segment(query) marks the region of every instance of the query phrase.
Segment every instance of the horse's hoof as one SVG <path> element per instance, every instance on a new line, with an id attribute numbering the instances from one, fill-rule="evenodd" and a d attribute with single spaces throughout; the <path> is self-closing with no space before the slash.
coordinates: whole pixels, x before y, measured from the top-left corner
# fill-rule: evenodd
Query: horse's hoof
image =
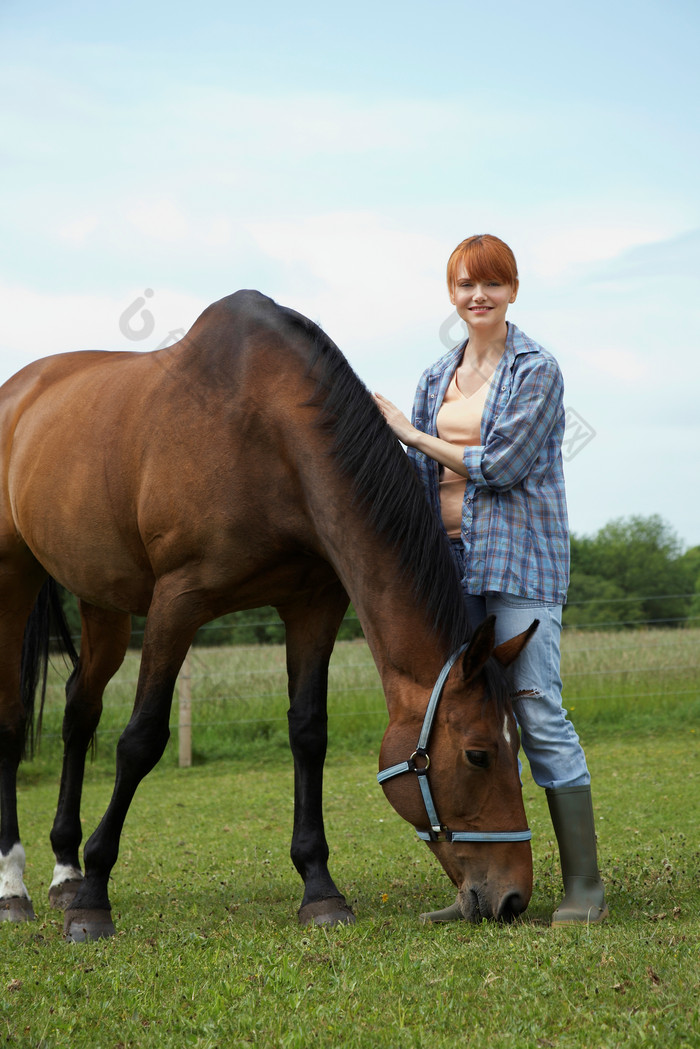
<path id="1" fill-rule="evenodd" d="M 22 922 L 34 920 L 36 916 L 30 899 L 26 897 L 10 897 L 0 901 L 0 921 Z"/>
<path id="2" fill-rule="evenodd" d="M 438 911 L 424 913 L 419 916 L 420 922 L 425 924 L 440 923 L 445 923 L 453 921 L 465 921 L 464 915 L 457 902 L 448 907 Z"/>
<path id="3" fill-rule="evenodd" d="M 69 942 L 82 942 L 96 940 L 113 936 L 116 931 L 111 918 L 111 911 L 100 909 L 74 909 L 66 911 L 64 921 L 64 938 Z"/>
<path id="4" fill-rule="evenodd" d="M 69 908 L 76 896 L 83 883 L 81 879 L 69 879 L 57 885 L 51 885 L 49 889 L 49 902 L 51 907 L 65 911 Z"/>
<path id="5" fill-rule="evenodd" d="M 356 919 L 345 898 L 341 896 L 314 902 L 302 906 L 298 913 L 299 921 L 302 926 L 311 925 L 348 925 L 355 924 Z"/>

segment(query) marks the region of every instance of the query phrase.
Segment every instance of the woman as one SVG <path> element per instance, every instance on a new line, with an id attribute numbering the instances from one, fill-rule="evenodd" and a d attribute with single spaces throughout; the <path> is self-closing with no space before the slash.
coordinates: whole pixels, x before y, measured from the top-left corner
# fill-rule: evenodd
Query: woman
<path id="1" fill-rule="evenodd" d="M 556 359 L 506 319 L 507 307 L 515 301 L 519 284 L 515 259 L 508 245 L 492 235 L 477 235 L 460 243 L 448 260 L 447 281 L 451 302 L 468 327 L 468 339 L 427 370 L 419 383 L 411 422 L 381 394 L 374 397 L 388 424 L 403 443 L 452 544 L 473 626 L 495 613 L 497 644 L 517 634 L 538 618 L 540 626 L 513 669 L 513 704 L 524 750 L 536 782 L 545 789 L 561 859 L 565 894 L 551 921 L 555 926 L 602 921 L 608 914 L 598 868 L 589 772 L 578 737 L 562 706 L 559 646 L 562 608 L 568 583 L 569 541 L 561 449 L 564 432 L 563 381 Z M 429 921 L 444 921 L 462 917 L 458 905 L 424 916 Z"/>

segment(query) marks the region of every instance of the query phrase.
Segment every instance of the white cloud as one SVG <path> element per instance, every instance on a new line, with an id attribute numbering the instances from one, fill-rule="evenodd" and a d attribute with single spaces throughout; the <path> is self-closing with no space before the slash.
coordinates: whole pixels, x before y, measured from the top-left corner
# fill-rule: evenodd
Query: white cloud
<path id="1" fill-rule="evenodd" d="M 3 285 L 0 289 L 0 312 L 3 316 L 2 339 L 0 346 L 0 383 L 4 381 L 25 365 L 38 358 L 62 352 L 85 349 L 152 350 L 169 338 L 170 333 L 188 329 L 208 303 L 167 289 L 151 289 L 153 294 L 146 298 L 143 294 L 144 289 L 125 289 L 122 295 L 50 294 L 26 287 Z M 144 327 L 141 311 L 147 309 L 154 322 L 145 327 L 151 333 L 143 340 L 126 338 L 120 329 L 120 319 L 136 305 L 132 327 L 135 331 Z"/>
<path id="2" fill-rule="evenodd" d="M 100 225 L 100 218 L 97 214 L 91 213 L 89 214 L 77 214 L 57 227 L 56 232 L 58 238 L 65 241 L 74 246 L 81 246 L 87 242 L 98 229 Z"/>
<path id="3" fill-rule="evenodd" d="M 453 132 L 458 110 L 453 104 L 424 98 L 370 99 L 330 91 L 304 92 L 272 92 L 268 95 L 245 93 L 188 83 L 181 92 L 171 94 L 168 117 L 174 128 L 188 127 L 188 136 L 181 136 L 182 146 L 196 160 L 196 143 L 208 142 L 207 151 L 212 160 L 228 158 L 235 152 L 247 165 L 251 160 L 249 149 L 251 143 L 266 156 L 271 154 L 285 160 L 333 155 L 365 154 L 374 150 L 394 153 L 416 147 L 416 129 L 428 130 L 438 142 Z"/>
<path id="4" fill-rule="evenodd" d="M 193 233 L 191 222 L 182 209 L 172 198 L 153 198 L 141 200 L 127 208 L 125 216 L 127 222 L 140 234 L 146 238 L 172 244 L 192 237 Z"/>
<path id="5" fill-rule="evenodd" d="M 323 215 L 311 215 L 291 221 L 250 223 L 248 228 L 259 248 L 283 267 L 304 268 L 308 290 L 299 307 L 321 323 L 333 338 L 360 340 L 392 335 L 436 315 L 435 309 L 447 315 L 450 311 L 443 281 L 437 277 L 435 263 L 445 255 L 444 246 L 439 240 L 424 233 L 393 228 L 380 215 L 369 212 L 337 212 Z M 294 279 L 288 278 L 290 286 L 298 279 L 298 271 Z"/>
<path id="6" fill-rule="evenodd" d="M 613 217 L 609 221 L 580 223 L 575 213 L 560 216 L 560 225 L 541 234 L 537 229 L 531 231 L 528 247 L 528 262 L 535 276 L 547 280 L 555 279 L 560 282 L 571 278 L 572 272 L 583 273 L 598 264 L 608 262 L 635 248 L 652 244 L 671 235 L 675 230 L 669 222 L 658 219 L 642 223 L 635 221 L 619 223 Z"/>

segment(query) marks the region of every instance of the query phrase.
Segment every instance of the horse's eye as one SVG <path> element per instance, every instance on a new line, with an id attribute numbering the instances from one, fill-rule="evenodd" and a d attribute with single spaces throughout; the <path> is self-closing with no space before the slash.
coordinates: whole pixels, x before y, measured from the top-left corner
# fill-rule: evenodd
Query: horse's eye
<path id="1" fill-rule="evenodd" d="M 489 754 L 485 751 L 474 751 L 468 750 L 464 752 L 470 764 L 479 768 L 487 768 L 489 765 Z"/>

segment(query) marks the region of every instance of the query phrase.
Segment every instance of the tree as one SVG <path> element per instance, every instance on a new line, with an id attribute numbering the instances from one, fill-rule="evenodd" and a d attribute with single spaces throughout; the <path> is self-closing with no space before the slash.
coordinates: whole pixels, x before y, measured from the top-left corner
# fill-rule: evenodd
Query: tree
<path id="1" fill-rule="evenodd" d="M 570 587 L 565 610 L 565 622 L 567 627 L 595 626 L 600 627 L 617 627 L 638 624 L 644 620 L 644 614 L 640 600 L 633 596 L 626 596 L 622 588 L 615 583 L 601 577 L 572 570 Z"/>
<path id="2" fill-rule="evenodd" d="M 695 546 L 687 551 L 680 560 L 680 565 L 685 576 L 685 592 L 693 595 L 690 599 L 687 624 L 691 626 L 700 626 L 700 546 Z"/>
<path id="3" fill-rule="evenodd" d="M 689 613 L 695 579 L 690 580 L 699 561 L 683 553 L 681 541 L 658 514 L 648 517 L 636 516 L 612 520 L 592 537 L 571 537 L 572 572 L 565 618 L 566 625 L 581 625 L 585 622 L 631 624 L 643 621 L 677 626 Z M 586 609 L 592 617 L 587 620 Z"/>

